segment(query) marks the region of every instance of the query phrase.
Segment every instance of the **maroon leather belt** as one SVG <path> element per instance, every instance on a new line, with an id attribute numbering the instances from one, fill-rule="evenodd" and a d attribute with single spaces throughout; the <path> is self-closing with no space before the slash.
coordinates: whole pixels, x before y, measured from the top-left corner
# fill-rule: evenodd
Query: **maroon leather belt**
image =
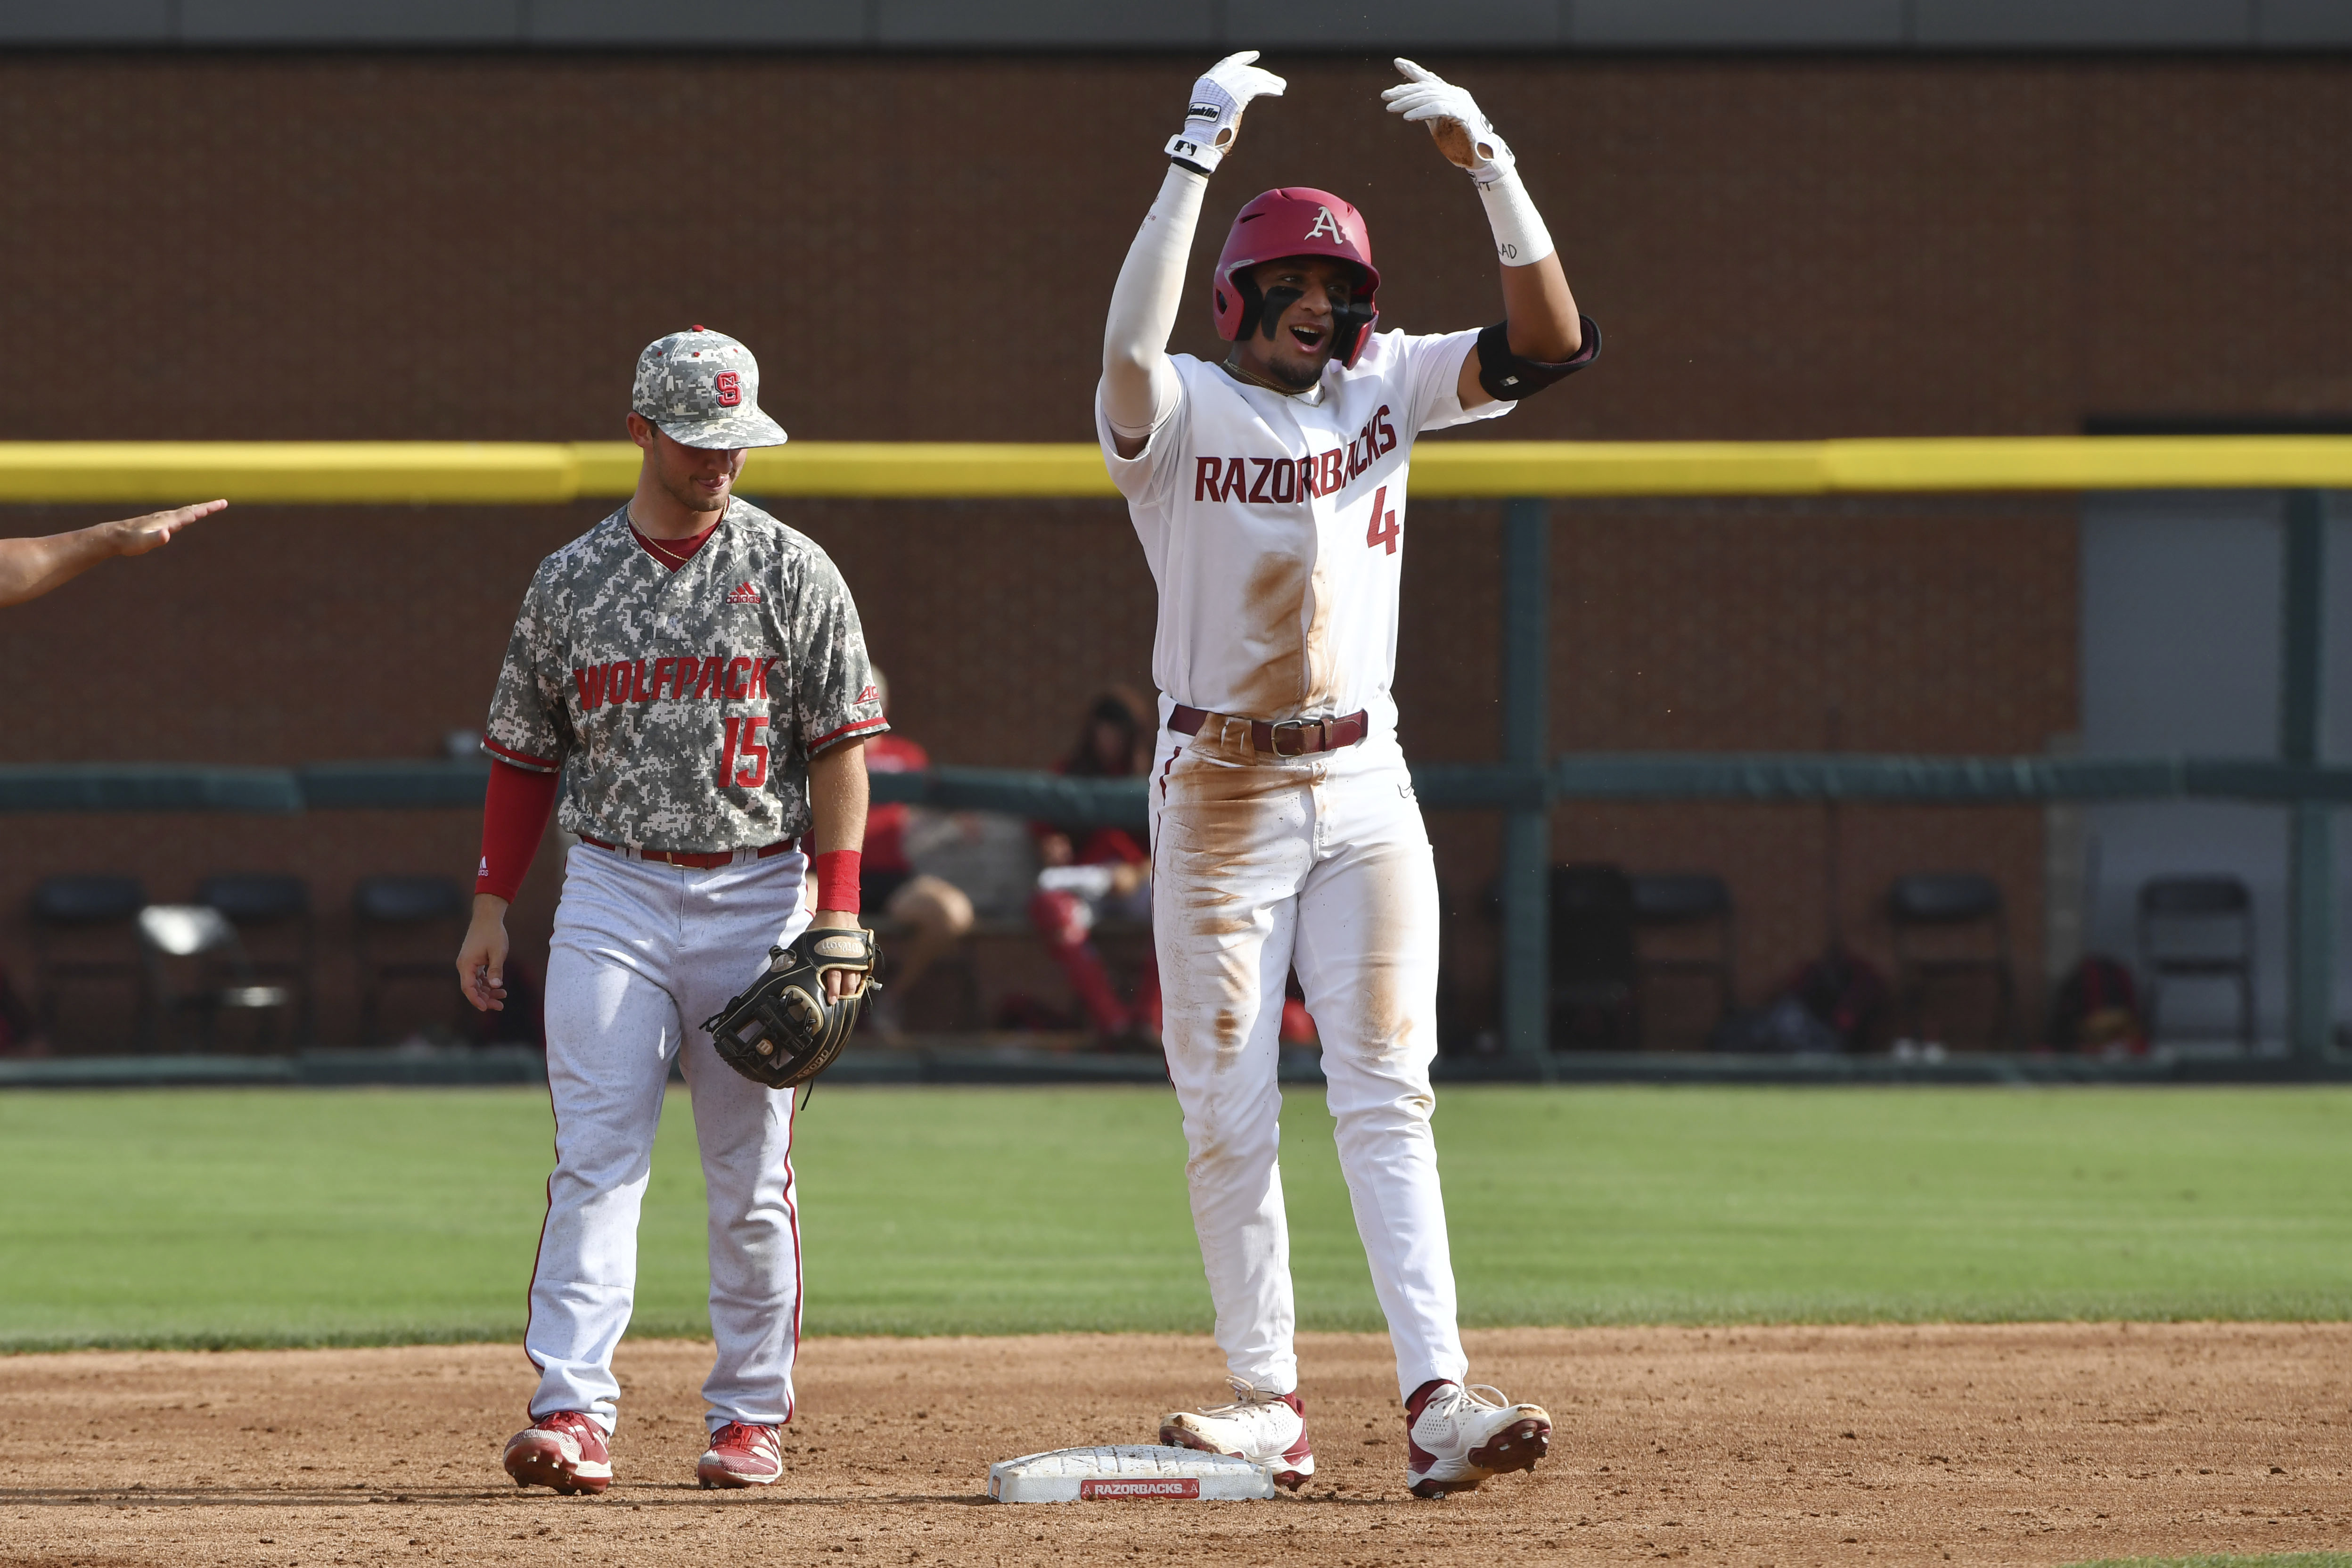
<path id="1" fill-rule="evenodd" d="M 1255 750 L 1283 756 L 1296 756 L 1336 750 L 1360 743 L 1368 731 L 1368 712 L 1361 710 L 1339 718 L 1272 721 L 1248 719 L 1250 743 Z M 1195 735 L 1209 721 L 1227 717 L 1178 703 L 1171 715 L 1170 727 L 1174 732 Z"/>
<path id="2" fill-rule="evenodd" d="M 705 852 L 687 852 L 653 849 L 625 849 L 586 835 L 580 835 L 581 841 L 599 848 L 648 861 L 656 861 L 690 868 L 712 868 L 735 863 L 737 857 L 734 851 Z M 792 852 L 797 848 L 797 838 L 788 838 L 758 848 L 751 854 L 754 859 L 763 859 Z"/>

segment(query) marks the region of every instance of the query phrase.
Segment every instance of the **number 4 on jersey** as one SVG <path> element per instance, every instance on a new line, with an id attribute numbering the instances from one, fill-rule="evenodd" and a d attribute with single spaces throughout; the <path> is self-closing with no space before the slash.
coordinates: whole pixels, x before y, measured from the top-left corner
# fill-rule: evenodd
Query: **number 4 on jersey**
<path id="1" fill-rule="evenodd" d="M 1386 489 L 1384 485 L 1376 492 L 1366 540 L 1368 548 L 1385 548 L 1387 554 L 1395 555 L 1402 531 L 1395 512 L 1384 510 Z"/>

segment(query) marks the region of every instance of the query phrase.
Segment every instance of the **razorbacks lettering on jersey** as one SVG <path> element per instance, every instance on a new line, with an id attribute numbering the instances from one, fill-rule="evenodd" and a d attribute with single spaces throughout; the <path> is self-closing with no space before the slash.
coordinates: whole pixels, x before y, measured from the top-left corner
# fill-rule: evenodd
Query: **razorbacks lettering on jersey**
<path id="1" fill-rule="evenodd" d="M 541 563 L 517 617 L 482 745 L 491 756 L 521 768 L 564 773 L 558 818 L 564 829 L 625 847 L 712 852 L 761 847 L 811 830 L 807 760 L 833 745 L 887 730 L 855 605 L 833 562 L 814 542 L 738 498 L 709 541 L 675 573 L 652 558 L 635 539 L 625 507 Z"/>
<path id="2" fill-rule="evenodd" d="M 1455 386 L 1476 331 L 1423 336 L 1377 333 L 1351 369 L 1333 360 L 1311 392 L 1293 396 L 1240 381 L 1221 367 L 1182 353 L 1170 356 L 1182 387 L 1176 407 L 1133 459 L 1120 458 L 1097 393 L 1097 428 L 1111 477 L 1125 497 L 1160 593 L 1153 679 L 1170 700 L 1209 711 L 1270 720 L 1368 712 L 1373 734 L 1393 734 L 1392 681 L 1410 452 L 1419 432 L 1507 413 L 1506 401 L 1464 411 Z"/>

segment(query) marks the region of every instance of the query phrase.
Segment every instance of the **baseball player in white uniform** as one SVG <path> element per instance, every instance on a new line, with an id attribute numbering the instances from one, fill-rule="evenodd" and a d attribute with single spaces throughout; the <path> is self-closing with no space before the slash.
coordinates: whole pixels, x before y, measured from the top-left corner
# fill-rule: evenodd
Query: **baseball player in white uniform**
<path id="1" fill-rule="evenodd" d="M 740 342 L 698 326 L 656 341 L 638 359 L 628 428 L 645 454 L 635 493 L 624 507 L 541 563 L 524 598 L 497 687 L 483 745 L 493 760 L 473 921 L 457 962 L 460 983 L 477 1008 L 501 1005 L 506 912 L 561 792 L 561 824 L 573 833 L 547 970 L 545 1030 L 557 1154 L 530 1292 L 526 1350 L 541 1376 L 503 1463 L 519 1484 L 597 1493 L 609 1484 L 618 1394 L 612 1356 L 632 1312 L 638 1214 L 672 1061 L 688 1081 L 708 1194 L 714 1368 L 704 1386 L 710 1441 L 696 1469 L 706 1487 L 772 1483 L 782 1469 L 776 1429 L 792 1416 L 802 1257 L 791 1151 L 793 1097 L 732 1071 L 701 1026 L 813 921 L 803 892 L 814 862 L 815 926 L 856 927 L 867 793 L 861 745 L 887 727 L 854 602 L 833 563 L 814 542 L 731 494 L 746 449 L 787 439 L 758 405 L 758 365 Z M 829 974 L 835 997 L 858 982 Z"/>
<path id="2" fill-rule="evenodd" d="M 1339 196 L 1301 187 L 1268 191 L 1241 209 L 1211 281 L 1212 310 L 1232 353 L 1219 364 L 1166 353 L 1203 192 L 1252 99 L 1284 89 L 1247 52 L 1223 60 L 1198 81 L 1161 189 L 1126 259 L 1112 297 L 1097 407 L 1097 434 L 1159 586 L 1154 661 L 1161 723 L 1150 770 L 1155 936 L 1165 998 L 1164 1050 L 1184 1115 L 1191 1202 L 1234 1401 L 1164 1418 L 1161 1441 L 1252 1458 L 1294 1489 L 1313 1473 L 1293 1346 L 1295 1316 L 1277 1152 L 1276 1039 L 1287 972 L 1295 969 L 1319 1033 L 1340 1162 L 1395 1352 L 1405 1409 L 1408 1486 L 1423 1498 L 1472 1489 L 1489 1475 L 1531 1468 L 1549 1447 L 1546 1411 L 1468 1384 L 1431 1126 L 1439 903 L 1431 849 L 1397 739 L 1391 689 L 1412 446 L 1420 432 L 1506 414 L 1515 401 L 1591 363 L 1599 348 L 1505 145 L 1467 92 L 1402 59 L 1388 109 L 1428 127 L 1444 155 L 1468 173 L 1493 226 L 1507 320 L 1485 330 L 1425 336 L 1374 331 L 1379 278 L 1361 216 Z"/>

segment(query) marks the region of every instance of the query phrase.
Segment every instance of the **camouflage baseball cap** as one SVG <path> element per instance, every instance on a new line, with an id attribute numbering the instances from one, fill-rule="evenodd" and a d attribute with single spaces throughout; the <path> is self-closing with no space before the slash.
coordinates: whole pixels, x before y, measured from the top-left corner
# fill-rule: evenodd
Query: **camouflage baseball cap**
<path id="1" fill-rule="evenodd" d="M 666 335 L 646 347 L 636 363 L 631 408 L 681 445 L 703 448 L 731 449 L 778 446 L 786 443 L 787 434 L 758 407 L 759 372 L 755 358 L 740 342 L 697 324 L 687 331 Z"/>

